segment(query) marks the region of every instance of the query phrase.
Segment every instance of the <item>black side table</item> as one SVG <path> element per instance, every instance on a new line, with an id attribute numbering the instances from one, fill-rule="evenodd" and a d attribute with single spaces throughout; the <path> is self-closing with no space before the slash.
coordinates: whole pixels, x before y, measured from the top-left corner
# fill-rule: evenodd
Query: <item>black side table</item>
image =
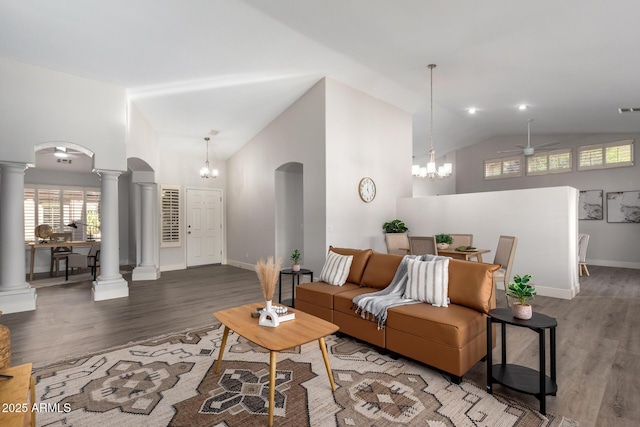
<path id="1" fill-rule="evenodd" d="M 291 307 L 295 308 L 295 295 L 296 277 L 298 286 L 300 283 L 300 277 L 304 275 L 309 275 L 312 282 L 313 282 L 313 271 L 306 269 L 301 269 L 298 271 L 294 271 L 291 269 L 285 269 L 280 271 L 279 278 L 279 303 L 283 303 L 282 300 L 282 275 L 284 274 L 292 276 L 292 292 Z M 288 302 L 288 300 L 284 303 Z"/>
<path id="2" fill-rule="evenodd" d="M 533 313 L 532 319 L 524 320 L 514 318 L 510 308 L 491 309 L 487 318 L 487 390 L 491 395 L 493 383 L 499 383 L 511 389 L 536 396 L 540 402 L 540 412 L 546 415 L 546 395 L 556 395 L 557 391 L 556 374 L 556 331 L 557 323 L 556 319 L 539 313 Z M 529 328 L 539 334 L 539 371 L 527 367 L 506 363 L 506 325 Z M 492 355 L 492 323 L 501 323 L 502 359 L 500 364 L 493 364 Z M 545 334 L 546 329 L 550 329 L 550 376 L 546 376 L 546 357 Z"/>

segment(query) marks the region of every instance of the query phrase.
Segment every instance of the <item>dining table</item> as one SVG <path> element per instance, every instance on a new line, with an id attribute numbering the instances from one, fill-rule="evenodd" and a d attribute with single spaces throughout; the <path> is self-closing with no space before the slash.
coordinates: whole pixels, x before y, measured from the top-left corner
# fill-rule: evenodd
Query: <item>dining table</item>
<path id="1" fill-rule="evenodd" d="M 458 259 L 461 259 L 469 261 L 475 258 L 476 262 L 483 262 L 482 255 L 483 254 L 491 252 L 489 249 L 481 249 L 477 248 L 466 250 L 459 250 L 455 248 L 448 248 L 446 249 L 437 249 L 438 255 L 446 256 Z"/>
<path id="2" fill-rule="evenodd" d="M 97 241 L 63 241 L 61 242 L 29 242 L 28 245 L 31 249 L 30 262 L 29 278 L 29 282 L 33 281 L 34 268 L 35 258 L 36 249 L 40 249 L 49 248 L 51 251 L 58 247 L 70 247 L 72 252 L 74 247 L 85 247 L 94 245 Z"/>

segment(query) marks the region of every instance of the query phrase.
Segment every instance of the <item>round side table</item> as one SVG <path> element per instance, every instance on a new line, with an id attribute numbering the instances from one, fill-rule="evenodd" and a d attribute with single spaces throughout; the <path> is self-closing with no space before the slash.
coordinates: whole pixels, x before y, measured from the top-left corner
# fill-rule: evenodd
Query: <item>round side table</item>
<path id="1" fill-rule="evenodd" d="M 525 320 L 514 318 L 510 308 L 500 308 L 489 311 L 487 319 L 487 390 L 491 395 L 493 383 L 499 383 L 511 389 L 536 396 L 540 403 L 540 412 L 546 415 L 546 395 L 556 395 L 557 391 L 556 374 L 556 331 L 557 323 L 556 319 L 539 313 L 534 312 L 531 319 Z M 539 370 L 532 369 L 527 367 L 507 363 L 506 326 L 508 325 L 527 328 L 538 333 L 539 337 Z M 500 364 L 493 364 L 492 355 L 492 326 L 495 322 L 501 324 L 501 353 L 502 359 Z M 550 376 L 546 375 L 546 345 L 545 330 L 550 330 Z"/>
<path id="2" fill-rule="evenodd" d="M 295 294 L 296 278 L 298 286 L 300 283 L 300 277 L 305 275 L 309 275 L 312 283 L 313 281 L 313 272 L 308 269 L 302 269 L 302 268 L 298 271 L 294 271 L 291 269 L 284 269 L 280 271 L 279 278 L 279 303 L 283 304 L 282 297 L 282 276 L 283 274 L 292 276 L 292 295 L 291 302 L 290 306 L 295 308 Z M 287 305 L 288 300 L 284 302 Z"/>

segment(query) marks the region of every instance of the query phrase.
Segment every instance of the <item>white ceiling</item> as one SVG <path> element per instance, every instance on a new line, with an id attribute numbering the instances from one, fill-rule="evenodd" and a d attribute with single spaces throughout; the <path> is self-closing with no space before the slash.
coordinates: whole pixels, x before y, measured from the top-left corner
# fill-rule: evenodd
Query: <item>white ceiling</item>
<path id="1" fill-rule="evenodd" d="M 439 155 L 499 135 L 522 135 L 521 143 L 526 142 L 526 118 L 535 118 L 533 134 L 640 133 L 640 113 L 618 114 L 617 107 L 640 107 L 640 56 L 638 52 L 640 4 L 637 0 L 598 1 L 594 0 L 501 0 L 465 2 L 442 0 L 243 0 L 118 0 L 100 1 L 0 0 L 0 56 L 128 88 L 133 102 L 156 129 L 163 143 L 204 144 L 203 139 L 213 128 L 221 132 L 211 140 L 211 156 L 226 159 L 321 78 L 327 75 L 414 114 L 414 154 L 426 155 L 429 126 L 429 64 L 434 62 L 434 143 Z M 532 107 L 524 113 L 515 109 L 521 102 Z M 479 108 L 477 115 L 467 115 L 467 107 Z"/>

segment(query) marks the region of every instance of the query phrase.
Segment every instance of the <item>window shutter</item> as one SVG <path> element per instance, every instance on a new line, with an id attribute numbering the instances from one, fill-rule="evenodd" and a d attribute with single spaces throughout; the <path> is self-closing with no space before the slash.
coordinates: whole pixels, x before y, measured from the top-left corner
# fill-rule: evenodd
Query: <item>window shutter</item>
<path id="1" fill-rule="evenodd" d="M 86 220 L 84 221 L 87 225 L 85 230 L 87 234 L 91 234 L 93 239 L 101 239 L 100 220 L 101 193 L 98 191 L 87 191 L 85 195 L 86 211 Z"/>
<path id="2" fill-rule="evenodd" d="M 617 141 L 601 144 L 579 147 L 578 152 L 578 170 L 581 171 L 585 170 L 634 166 L 634 156 L 633 152 L 634 144 L 634 140 L 624 140 L 622 141 Z"/>
<path id="3" fill-rule="evenodd" d="M 495 179 L 522 176 L 522 156 L 485 160 L 484 177 L 486 179 Z"/>
<path id="4" fill-rule="evenodd" d="M 53 232 L 62 232 L 63 230 L 61 221 L 62 221 L 60 198 L 60 190 L 44 189 L 38 189 L 38 225 L 43 224 L 49 224 L 52 228 Z"/>
<path id="5" fill-rule="evenodd" d="M 161 247 L 177 247 L 181 246 L 181 237 L 180 192 L 180 186 L 170 185 L 161 185 Z"/>
<path id="6" fill-rule="evenodd" d="M 34 241 L 36 240 L 35 233 L 35 227 L 39 224 L 36 224 L 36 210 L 35 189 L 31 188 L 25 188 L 24 193 L 24 237 L 27 242 Z"/>
<path id="7" fill-rule="evenodd" d="M 561 150 L 557 150 L 545 152 L 528 157 L 527 162 L 527 175 L 529 176 L 568 172 L 572 171 L 572 153 L 571 149 L 563 149 Z"/>
<path id="8" fill-rule="evenodd" d="M 63 224 L 65 228 L 73 221 L 84 222 L 82 216 L 84 208 L 84 192 L 75 190 L 63 190 Z M 79 226 L 77 229 L 71 228 L 72 236 L 72 240 L 84 240 L 84 227 Z"/>

